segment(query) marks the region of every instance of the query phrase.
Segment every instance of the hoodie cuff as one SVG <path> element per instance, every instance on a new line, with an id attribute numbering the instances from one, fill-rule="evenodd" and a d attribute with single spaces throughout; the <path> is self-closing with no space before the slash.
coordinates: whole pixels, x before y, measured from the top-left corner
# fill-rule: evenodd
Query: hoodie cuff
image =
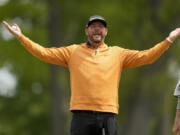
<path id="1" fill-rule="evenodd" d="M 173 42 L 169 37 L 165 38 L 171 43 L 173 43 Z"/>
<path id="2" fill-rule="evenodd" d="M 180 96 L 178 96 L 178 101 L 177 106 L 177 110 L 180 110 Z"/>

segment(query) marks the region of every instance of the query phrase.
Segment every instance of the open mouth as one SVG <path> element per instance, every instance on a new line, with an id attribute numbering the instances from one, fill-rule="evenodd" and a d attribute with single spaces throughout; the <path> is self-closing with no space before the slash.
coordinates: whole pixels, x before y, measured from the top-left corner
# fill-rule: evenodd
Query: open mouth
<path id="1" fill-rule="evenodd" d="M 94 39 L 99 40 L 101 39 L 101 35 L 99 34 L 94 34 L 93 37 Z"/>
<path id="2" fill-rule="evenodd" d="M 101 35 L 100 34 L 97 34 L 93 35 L 93 37 L 101 37 Z"/>
<path id="3" fill-rule="evenodd" d="M 100 33 L 94 33 L 93 36 L 96 37 L 101 37 L 103 35 Z"/>

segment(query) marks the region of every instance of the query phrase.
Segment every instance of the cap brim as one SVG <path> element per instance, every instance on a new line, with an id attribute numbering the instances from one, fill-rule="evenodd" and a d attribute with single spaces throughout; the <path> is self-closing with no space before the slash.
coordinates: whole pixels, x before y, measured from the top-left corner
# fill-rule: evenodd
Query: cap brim
<path id="1" fill-rule="evenodd" d="M 94 19 L 90 21 L 89 21 L 87 25 L 85 26 L 88 27 L 93 23 L 93 22 L 98 21 L 102 23 L 106 28 L 107 26 L 107 24 L 105 20 L 99 19 Z"/>

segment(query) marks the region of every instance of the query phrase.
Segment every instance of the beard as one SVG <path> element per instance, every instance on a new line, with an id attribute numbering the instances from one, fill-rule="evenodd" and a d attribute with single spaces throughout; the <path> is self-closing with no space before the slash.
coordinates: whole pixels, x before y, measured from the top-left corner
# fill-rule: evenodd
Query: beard
<path id="1" fill-rule="evenodd" d="M 97 43 L 101 43 L 103 40 L 103 35 L 101 34 L 95 34 L 90 36 L 89 37 L 89 38 L 92 42 Z"/>

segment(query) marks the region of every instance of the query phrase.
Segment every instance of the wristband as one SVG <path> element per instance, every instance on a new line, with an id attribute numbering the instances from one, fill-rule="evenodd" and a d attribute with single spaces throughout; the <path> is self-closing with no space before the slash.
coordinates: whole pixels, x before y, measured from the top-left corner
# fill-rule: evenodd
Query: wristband
<path id="1" fill-rule="evenodd" d="M 178 101 L 177 106 L 177 110 L 180 110 L 180 96 L 178 96 Z"/>
<path id="2" fill-rule="evenodd" d="M 167 39 L 170 43 L 174 43 L 173 42 L 168 36 Z"/>

